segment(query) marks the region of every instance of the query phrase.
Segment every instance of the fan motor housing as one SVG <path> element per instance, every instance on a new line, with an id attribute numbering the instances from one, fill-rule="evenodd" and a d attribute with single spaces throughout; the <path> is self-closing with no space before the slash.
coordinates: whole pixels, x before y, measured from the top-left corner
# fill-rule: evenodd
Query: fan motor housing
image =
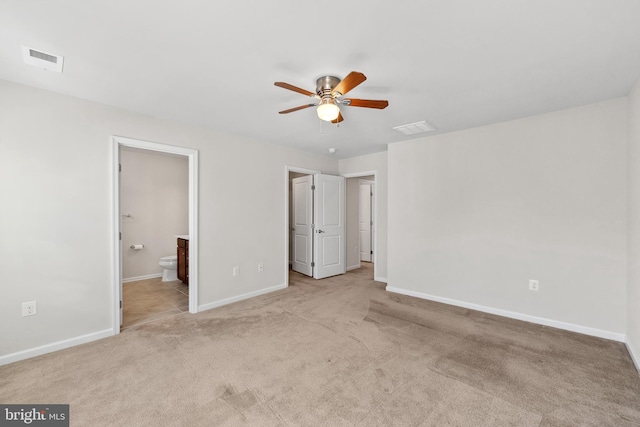
<path id="1" fill-rule="evenodd" d="M 330 94 L 333 89 L 340 83 L 341 79 L 337 77 L 333 76 L 324 76 L 317 79 L 316 92 L 321 98 L 325 94 Z"/>

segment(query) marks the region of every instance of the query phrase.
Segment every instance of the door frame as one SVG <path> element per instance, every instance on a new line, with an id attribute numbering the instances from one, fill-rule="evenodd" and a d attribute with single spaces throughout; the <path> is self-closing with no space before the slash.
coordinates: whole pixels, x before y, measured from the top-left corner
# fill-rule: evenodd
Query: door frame
<path id="1" fill-rule="evenodd" d="M 301 173 L 311 175 L 322 173 L 321 171 L 287 165 L 285 165 L 284 181 L 285 201 L 285 215 L 284 224 L 285 246 L 284 250 L 285 270 L 285 285 L 289 287 L 289 251 L 290 235 L 289 212 L 290 208 L 289 187 L 289 182 L 290 172 Z"/>
<path id="2" fill-rule="evenodd" d="M 378 214 L 377 209 L 378 193 L 378 187 L 377 170 L 368 170 L 370 171 L 355 172 L 351 173 L 341 174 L 345 179 L 354 178 L 361 178 L 369 176 L 373 176 L 374 187 L 373 206 L 374 223 L 372 228 L 373 236 L 373 240 L 372 244 L 373 248 L 374 280 L 378 277 L 378 264 L 377 260 L 378 250 L 378 237 L 377 226 Z"/>
<path id="3" fill-rule="evenodd" d="M 198 202 L 198 150 L 123 137 L 114 135 L 112 139 L 112 257 L 112 293 L 113 335 L 120 334 L 120 318 L 121 284 L 122 278 L 121 267 L 122 251 L 120 238 L 121 228 L 120 195 L 120 174 L 119 169 L 120 149 L 124 146 L 152 151 L 187 156 L 189 165 L 189 235 L 190 239 L 189 250 L 190 259 L 189 266 L 189 313 L 198 313 Z"/>

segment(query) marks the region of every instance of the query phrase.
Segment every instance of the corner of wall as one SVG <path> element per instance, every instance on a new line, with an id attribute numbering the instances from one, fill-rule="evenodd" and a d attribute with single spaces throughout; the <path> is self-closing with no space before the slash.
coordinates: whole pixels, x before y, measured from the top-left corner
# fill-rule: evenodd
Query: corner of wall
<path id="1" fill-rule="evenodd" d="M 625 341 L 625 344 L 627 349 L 639 375 L 640 375 L 640 350 L 639 350 L 635 347 L 634 346 L 631 340 L 630 340 L 628 336 Z"/>
<path id="2" fill-rule="evenodd" d="M 638 164 L 640 157 L 640 78 L 633 87 L 628 96 L 628 158 L 627 171 L 628 175 L 627 188 L 627 282 L 626 346 L 635 365 L 640 372 L 640 320 L 638 308 L 640 302 L 640 264 L 637 256 L 640 251 L 640 168 Z"/>

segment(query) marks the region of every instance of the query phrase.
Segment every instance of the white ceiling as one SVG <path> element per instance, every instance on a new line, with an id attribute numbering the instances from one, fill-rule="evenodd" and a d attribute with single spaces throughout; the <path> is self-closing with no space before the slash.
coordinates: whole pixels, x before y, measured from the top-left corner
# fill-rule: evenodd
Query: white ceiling
<path id="1" fill-rule="evenodd" d="M 377 1 L 365 0 L 311 2 L 296 0 L 134 0 L 0 0 L 0 78 L 160 117 L 177 120 L 334 157 L 342 158 L 386 150 L 386 143 L 411 139 L 391 129 L 396 126 L 426 119 L 440 133 L 488 124 L 627 95 L 640 74 L 640 0 L 413 0 Z M 363 72 L 369 79 L 349 93 L 347 97 L 390 100 L 387 110 L 343 107 L 344 122 L 338 127 L 319 120 L 313 108 L 279 116 L 278 111 L 308 103 L 307 97 L 272 85 L 278 80 L 315 92 L 315 80 L 322 75 L 346 76 L 352 70 Z M 66 57 L 63 75 L 38 69 L 22 62 L 22 44 Z M 338 150 L 333 156 L 327 152 L 330 146 Z"/>

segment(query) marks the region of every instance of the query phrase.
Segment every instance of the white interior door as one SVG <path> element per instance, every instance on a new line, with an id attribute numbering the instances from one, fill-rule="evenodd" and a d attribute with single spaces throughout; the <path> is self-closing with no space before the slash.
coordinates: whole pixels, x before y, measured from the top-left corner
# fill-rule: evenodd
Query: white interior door
<path id="1" fill-rule="evenodd" d="M 293 236 L 292 249 L 292 270 L 308 276 L 313 276 L 313 191 L 312 192 L 313 179 L 312 175 L 300 177 L 292 180 L 292 232 Z"/>
<path id="2" fill-rule="evenodd" d="M 314 278 L 318 279 L 346 273 L 345 241 L 346 234 L 345 221 L 346 212 L 345 207 L 345 177 L 316 174 L 315 179 L 314 204 L 315 233 L 314 246 L 314 255 L 315 261 Z"/>
<path id="3" fill-rule="evenodd" d="M 359 187 L 359 234 L 360 256 L 360 261 L 372 262 L 372 185 L 369 183 L 361 183 Z"/>

